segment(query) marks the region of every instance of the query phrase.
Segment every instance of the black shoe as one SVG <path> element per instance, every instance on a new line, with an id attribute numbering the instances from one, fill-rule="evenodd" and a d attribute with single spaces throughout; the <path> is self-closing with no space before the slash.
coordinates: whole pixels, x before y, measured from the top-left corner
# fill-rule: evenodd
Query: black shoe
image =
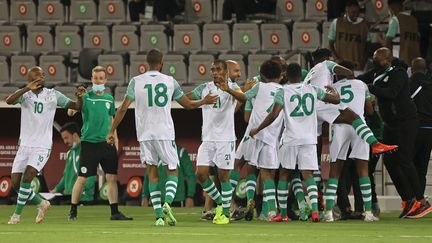
<path id="1" fill-rule="evenodd" d="M 244 218 L 245 216 L 245 215 L 244 211 L 239 209 L 235 209 L 231 214 L 230 219 L 234 221 L 240 220 Z"/>
<path id="2" fill-rule="evenodd" d="M 362 212 L 351 212 L 353 213 L 349 214 L 347 219 L 354 220 L 358 220 L 363 219 L 363 215 Z"/>
<path id="3" fill-rule="evenodd" d="M 123 214 L 120 212 L 116 214 L 115 214 L 110 217 L 110 220 L 133 220 L 133 218 L 132 217 L 128 217 Z"/>
<path id="4" fill-rule="evenodd" d="M 416 202 L 416 199 L 411 199 L 411 200 L 404 202 L 403 202 L 402 206 L 403 206 L 401 214 L 400 213 L 399 218 L 405 218 L 413 207 Z"/>
<path id="5" fill-rule="evenodd" d="M 295 221 L 299 220 L 299 216 L 291 209 L 288 209 L 287 212 L 287 216 L 288 216 L 290 220 Z"/>
<path id="6" fill-rule="evenodd" d="M 68 216 L 68 221 L 73 221 L 77 220 L 77 215 L 78 214 L 74 213 L 71 212 Z"/>
<path id="7" fill-rule="evenodd" d="M 201 220 L 212 221 L 215 215 L 212 211 L 206 211 L 208 212 L 203 211 L 202 213 Z"/>

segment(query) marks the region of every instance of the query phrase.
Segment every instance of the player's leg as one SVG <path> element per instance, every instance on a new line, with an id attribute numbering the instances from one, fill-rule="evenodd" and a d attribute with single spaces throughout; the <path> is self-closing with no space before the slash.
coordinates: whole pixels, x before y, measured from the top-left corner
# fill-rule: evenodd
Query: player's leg
<path id="1" fill-rule="evenodd" d="M 300 146 L 296 146 L 298 150 L 297 154 L 298 154 L 297 158 L 298 166 L 306 185 L 308 195 L 311 202 L 312 212 L 312 222 L 320 222 L 320 217 L 318 209 L 318 188 L 315 181 L 313 177 L 313 171 L 318 169 L 316 149 L 316 145 L 302 145 Z"/>
<path id="2" fill-rule="evenodd" d="M 247 174 L 246 179 L 246 189 L 247 207 L 245 216 L 245 220 L 249 221 L 253 219 L 254 212 L 255 208 L 255 199 L 254 201 L 257 184 L 257 177 L 256 175 L 257 171 L 256 166 L 252 165 L 248 162 L 246 165 Z"/>
<path id="3" fill-rule="evenodd" d="M 234 168 L 230 173 L 230 182 L 234 191 L 237 186 L 238 182 L 240 179 L 240 172 L 242 168 L 246 163 L 247 162 L 243 159 L 235 159 Z"/>
<path id="4" fill-rule="evenodd" d="M 332 222 L 334 221 L 333 217 L 333 213 L 332 211 L 334 207 L 335 203 L 340 174 L 341 174 L 344 163 L 344 161 L 339 159 L 335 159 L 330 163 L 330 167 L 329 178 L 326 186 L 324 195 L 325 199 L 325 218 L 326 222 Z"/>
<path id="5" fill-rule="evenodd" d="M 149 162 L 145 162 L 147 163 L 147 167 L 149 179 L 149 184 L 150 200 L 153 206 L 156 218 L 155 226 L 163 226 L 165 225 L 164 214 L 161 204 L 162 200 L 162 198 L 159 181 L 158 169 L 157 162 L 156 164 L 152 164 Z"/>
<path id="6" fill-rule="evenodd" d="M 303 221 L 306 221 L 309 217 L 310 212 L 310 208 L 305 199 L 305 196 L 300 172 L 297 168 L 296 170 L 292 170 L 292 174 L 293 174 L 291 182 L 293 191 L 298 205 L 299 211 L 299 219 Z"/>
<path id="7" fill-rule="evenodd" d="M 287 207 L 288 207 L 287 203 L 289 191 L 289 182 L 288 182 L 291 176 L 289 170 L 287 170 L 283 168 L 279 169 L 279 179 L 277 189 L 277 197 L 279 208 L 280 214 L 283 220 L 286 221 L 288 220 L 287 211 Z"/>
<path id="8" fill-rule="evenodd" d="M 380 219 L 376 217 L 372 214 L 372 197 L 371 182 L 369 177 L 368 168 L 368 160 L 366 160 L 356 159 L 356 166 L 359 179 L 359 183 L 363 201 L 363 205 L 365 213 L 364 221 L 368 222 L 377 221 Z"/>

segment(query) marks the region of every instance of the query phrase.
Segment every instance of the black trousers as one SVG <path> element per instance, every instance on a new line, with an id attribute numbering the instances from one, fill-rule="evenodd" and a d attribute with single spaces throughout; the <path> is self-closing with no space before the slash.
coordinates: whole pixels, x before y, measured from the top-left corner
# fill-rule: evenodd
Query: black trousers
<path id="1" fill-rule="evenodd" d="M 376 185 L 374 175 L 378 161 L 379 161 L 380 156 L 376 156 L 372 155 L 372 151 L 371 149 L 370 155 L 368 167 L 369 176 L 371 183 L 372 199 L 372 203 L 376 203 L 379 201 L 377 200 Z"/>
<path id="2" fill-rule="evenodd" d="M 428 166 L 432 148 L 432 129 L 426 128 L 419 128 L 418 131 L 414 151 L 414 164 L 416 168 L 418 174 L 421 191 L 424 195 L 426 184 L 426 175 L 428 170 Z"/>
<path id="3" fill-rule="evenodd" d="M 359 184 L 359 179 L 356 167 L 356 161 L 349 159 L 345 161 L 339 180 L 337 192 L 337 205 L 343 212 L 347 212 L 351 207 L 348 196 L 352 188 L 353 190 L 355 206 L 354 209 L 355 212 L 363 212 L 363 202 Z"/>
<path id="4" fill-rule="evenodd" d="M 399 146 L 398 150 L 396 152 L 389 154 L 385 154 L 383 158 L 384 163 L 397 190 L 403 201 L 409 200 L 415 197 L 418 201 L 424 198 L 422 193 L 418 175 L 413 160 L 414 147 L 418 128 L 418 123 L 416 119 L 400 122 L 396 124 L 384 124 L 383 141 L 386 144 L 395 144 Z"/>

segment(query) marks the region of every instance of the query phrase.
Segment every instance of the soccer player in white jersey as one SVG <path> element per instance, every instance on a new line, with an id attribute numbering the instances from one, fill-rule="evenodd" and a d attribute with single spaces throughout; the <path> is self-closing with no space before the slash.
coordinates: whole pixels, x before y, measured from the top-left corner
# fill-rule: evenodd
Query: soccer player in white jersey
<path id="1" fill-rule="evenodd" d="M 398 145 L 386 145 L 379 142 L 370 129 L 361 118 L 361 117 L 350 109 L 345 107 L 344 105 L 333 105 L 318 101 L 316 106 L 318 121 L 318 135 L 321 135 L 321 126 L 324 121 L 330 124 L 337 123 L 344 123 L 352 126 L 357 134 L 372 147 L 372 154 L 379 154 L 397 149 Z M 312 54 L 315 65 L 309 72 L 304 81 L 305 84 L 311 84 L 321 88 L 332 85 L 333 83 L 333 76 L 336 75 L 348 76 L 353 75 L 352 71 L 339 65 L 334 62 L 328 60 L 331 55 L 331 51 L 325 48 L 314 51 Z"/>
<path id="2" fill-rule="evenodd" d="M 141 162 L 147 164 L 149 179 L 149 185 L 150 197 L 156 216 L 155 226 L 165 226 L 165 219 L 169 225 L 174 226 L 176 221 L 170 206 L 175 196 L 178 182 L 178 174 L 177 170 L 179 162 L 175 141 L 175 134 L 173 121 L 171 115 L 171 100 L 175 100 L 182 106 L 187 109 L 193 109 L 205 104 L 214 104 L 218 96 L 212 95 L 208 95 L 201 99 L 196 101 L 192 101 L 185 96 L 178 83 L 173 77 L 160 73 L 163 63 L 163 55 L 159 50 L 153 49 L 148 52 L 146 59 L 150 67 L 148 72 L 134 77 L 130 80 L 124 100 L 115 117 L 109 134 L 107 138 L 107 142 L 114 143 L 114 133 L 132 102 L 135 102 L 135 122 L 138 141 L 140 144 L 140 154 Z M 158 166 L 162 163 L 168 166 L 168 173 L 165 192 L 164 206 L 161 206 L 161 192 L 159 186 Z"/>
<path id="3" fill-rule="evenodd" d="M 203 119 L 202 134 L 202 143 L 198 149 L 197 160 L 197 177 L 204 190 L 217 204 L 213 221 L 216 224 L 229 224 L 229 213 L 232 195 L 232 187 L 229 179 L 229 171 L 234 168 L 235 150 L 235 144 L 234 115 L 237 101 L 244 102 L 246 98 L 238 86 L 238 85 L 228 80 L 228 73 L 226 61 L 221 60 L 216 60 L 212 63 L 211 70 L 213 81 L 201 84 L 187 95 L 193 99 L 199 99 L 209 94 L 217 94 L 218 98 L 216 104 L 202 106 L 202 115 Z M 209 177 L 209 166 L 216 166 L 218 169 L 218 176 L 221 183 L 222 193 L 219 192 L 214 183 Z"/>
<path id="4" fill-rule="evenodd" d="M 273 123 L 278 117 L 283 109 L 283 114 L 285 126 L 279 146 L 278 157 L 281 164 L 282 168 L 294 171 L 297 165 L 302 174 L 306 184 L 308 193 L 312 206 L 312 222 L 319 222 L 320 218 L 318 211 L 318 189 L 313 176 L 313 171 L 318 169 L 316 146 L 317 142 L 317 113 L 315 108 L 318 100 L 335 104 L 340 102 L 338 93 L 330 86 L 326 86 L 328 93 L 318 87 L 301 83 L 301 67 L 295 63 L 290 63 L 287 68 L 287 74 L 290 84 L 285 86 L 276 93 L 272 112 L 266 117 L 258 127 L 251 130 L 249 135 L 252 137 L 256 136 L 262 130 Z"/>
<path id="5" fill-rule="evenodd" d="M 45 81 L 45 76 L 44 72 L 41 68 L 36 66 L 29 69 L 27 77 L 29 82 L 24 88 L 20 89 L 6 98 L 6 103 L 10 105 L 17 104 L 21 104 L 21 121 L 19 143 L 19 147 L 13 163 L 11 176 L 13 187 L 18 193 L 16 209 L 14 213 L 7 224 L 19 224 L 21 214 L 26 202 L 30 201 L 38 206 L 38 213 L 34 222 L 39 223 L 43 221 L 45 213 L 50 206 L 49 201 L 42 199 L 38 193 L 33 192 L 30 185 L 34 177 L 43 169 L 49 158 L 52 145 L 52 136 L 54 116 L 57 107 L 68 108 L 80 110 L 82 102 L 81 96 L 85 93 L 85 89 L 82 88 L 77 91 L 78 102 L 72 101 L 61 93 L 54 89 L 49 89 L 44 87 Z"/>
<path id="6" fill-rule="evenodd" d="M 248 90 L 245 94 L 248 99 L 245 111 L 251 111 L 251 115 L 249 121 L 245 134 L 237 150 L 236 158 L 247 161 L 248 174 L 246 178 L 247 182 L 246 190 L 247 198 L 247 219 L 251 220 L 253 216 L 253 212 L 255 204 L 254 199 L 257 178 L 255 174 L 256 169 L 260 168 L 260 175 L 263 182 L 263 201 L 267 201 L 268 213 L 268 217 L 271 222 L 276 216 L 276 195 L 274 179 L 274 172 L 279 168 L 279 164 L 277 156 L 277 148 L 278 138 L 281 130 L 283 119 L 280 115 L 274 123 L 265 129 L 254 139 L 249 136 L 249 132 L 252 128 L 257 127 L 264 118 L 271 112 L 274 101 L 274 96 L 278 89 L 282 87 L 279 83 L 281 79 L 281 64 L 268 60 L 263 63 L 260 67 L 260 73 L 261 81 L 256 84 L 252 89 Z"/>
<path id="7" fill-rule="evenodd" d="M 372 213 L 372 200 L 371 183 L 368 172 L 369 150 L 369 145 L 357 135 L 352 127 L 346 124 L 332 124 L 333 134 L 330 146 L 330 173 L 325 192 L 325 220 L 328 222 L 333 222 L 333 211 L 334 203 L 338 186 L 338 180 L 341 174 L 344 162 L 346 160 L 349 148 L 352 148 L 348 158 L 355 159 L 357 170 L 359 178 L 359 183 L 362 195 L 365 213 L 364 220 L 368 222 L 379 220 Z M 332 86 L 340 93 L 342 103 L 358 114 L 364 120 L 363 114 L 365 109 L 368 113 L 373 114 L 373 107 L 368 89 L 365 83 L 352 77 L 337 77 L 341 79 Z M 341 65 L 352 70 L 354 69 L 354 65 L 350 62 L 344 60 Z"/>

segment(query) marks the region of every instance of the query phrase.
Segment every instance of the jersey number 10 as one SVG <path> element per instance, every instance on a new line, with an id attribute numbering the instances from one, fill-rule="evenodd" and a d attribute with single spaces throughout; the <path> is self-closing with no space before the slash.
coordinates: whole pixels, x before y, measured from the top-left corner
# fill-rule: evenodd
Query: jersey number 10
<path id="1" fill-rule="evenodd" d="M 39 113 L 39 114 L 43 112 L 43 103 L 39 102 L 36 102 L 35 100 L 34 105 L 34 113 Z"/>

